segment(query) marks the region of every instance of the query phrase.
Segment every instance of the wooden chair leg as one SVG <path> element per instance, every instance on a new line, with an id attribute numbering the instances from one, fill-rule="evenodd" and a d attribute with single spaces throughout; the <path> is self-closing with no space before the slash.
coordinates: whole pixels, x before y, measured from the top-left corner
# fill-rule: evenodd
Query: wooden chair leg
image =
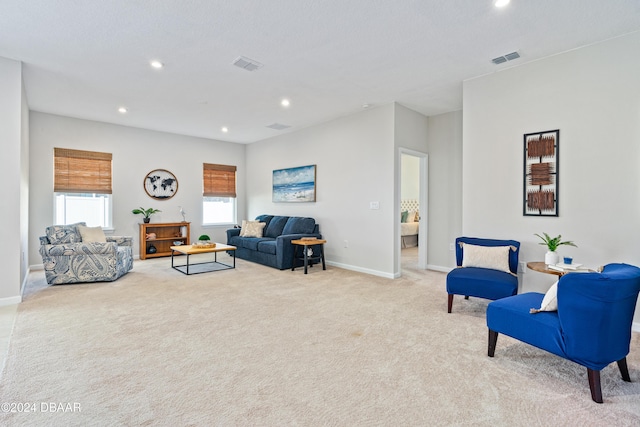
<path id="1" fill-rule="evenodd" d="M 598 371 L 587 368 L 588 374 L 588 378 L 592 399 L 595 403 L 603 403 L 601 388 L 600 377 L 600 371 Z"/>
<path id="2" fill-rule="evenodd" d="M 630 377 L 626 360 L 626 357 L 622 359 L 617 361 L 618 366 L 623 380 L 627 382 L 631 382 L 631 378 Z"/>
<path id="3" fill-rule="evenodd" d="M 448 313 L 451 313 L 452 309 L 453 297 L 455 295 L 451 294 L 448 294 Z"/>
<path id="4" fill-rule="evenodd" d="M 497 342 L 498 336 L 498 332 L 494 331 L 493 331 L 489 329 L 488 332 L 488 356 L 490 357 L 494 357 L 495 350 Z"/>

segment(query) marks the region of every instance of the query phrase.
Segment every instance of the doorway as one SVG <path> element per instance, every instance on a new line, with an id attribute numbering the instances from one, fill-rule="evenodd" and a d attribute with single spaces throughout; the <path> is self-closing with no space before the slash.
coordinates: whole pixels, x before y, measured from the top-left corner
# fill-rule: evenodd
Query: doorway
<path id="1" fill-rule="evenodd" d="M 397 210 L 400 214 L 397 222 L 396 259 L 397 270 L 401 276 L 404 270 L 409 269 L 425 270 L 427 265 L 428 207 L 428 154 L 404 148 L 399 148 L 398 163 L 399 175 L 396 202 Z M 411 220 L 417 221 L 411 225 Z"/>

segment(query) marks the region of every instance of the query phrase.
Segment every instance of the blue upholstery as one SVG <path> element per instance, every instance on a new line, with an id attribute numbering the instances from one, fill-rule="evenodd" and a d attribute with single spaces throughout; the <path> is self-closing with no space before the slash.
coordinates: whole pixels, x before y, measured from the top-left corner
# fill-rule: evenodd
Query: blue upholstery
<path id="1" fill-rule="evenodd" d="M 624 379 L 630 381 L 626 364 L 626 356 L 629 352 L 633 318 L 640 287 L 640 268 L 624 264 L 609 264 L 599 273 L 569 273 L 560 278 L 557 291 L 558 311 L 530 314 L 530 308 L 539 308 L 544 295 L 539 293 L 527 293 L 498 300 L 488 304 L 486 319 L 490 333 L 489 356 L 493 356 L 498 333 L 504 334 L 584 366 L 588 369 L 592 397 L 595 402 L 602 402 L 598 372 L 611 363 L 617 361 Z"/>
<path id="2" fill-rule="evenodd" d="M 255 219 L 266 224 L 263 238 L 240 237 L 240 229 L 236 228 L 227 230 L 227 244 L 237 247 L 235 253 L 236 257 L 280 269 L 288 269 L 292 267 L 294 249 L 290 241 L 306 237 L 313 237 L 322 238 L 318 225 L 313 218 L 296 217 L 265 215 L 260 215 Z"/>
<path id="3" fill-rule="evenodd" d="M 83 223 L 67 225 L 56 225 L 47 227 L 45 236 L 40 237 L 40 247 L 39 251 L 42 257 L 46 280 L 49 285 L 109 281 L 113 281 L 125 274 L 133 268 L 132 237 L 126 236 L 106 236 L 106 242 L 83 242 L 76 226 Z"/>
<path id="4" fill-rule="evenodd" d="M 467 237 L 458 237 L 455 243 L 457 268 L 447 274 L 446 285 L 448 296 L 448 312 L 451 313 L 453 299 L 453 295 L 463 295 L 467 297 L 472 296 L 491 300 L 495 300 L 517 294 L 518 285 L 517 272 L 520 243 L 513 240 L 504 240 Z M 509 250 L 509 267 L 511 274 L 507 272 L 485 268 L 471 267 L 462 267 L 464 251 L 464 246 L 460 243 L 482 246 L 494 247 L 499 246 L 510 246 L 516 250 Z"/>

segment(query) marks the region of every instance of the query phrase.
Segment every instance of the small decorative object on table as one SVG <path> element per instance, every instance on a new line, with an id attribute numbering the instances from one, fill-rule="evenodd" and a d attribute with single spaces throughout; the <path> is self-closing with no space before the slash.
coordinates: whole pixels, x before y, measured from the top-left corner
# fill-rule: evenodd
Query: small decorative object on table
<path id="1" fill-rule="evenodd" d="M 543 242 L 538 244 L 547 246 L 548 251 L 545 255 L 545 265 L 553 265 L 558 264 L 559 260 L 559 256 L 555 250 L 561 245 L 567 245 L 576 247 L 578 246 L 571 241 L 562 241 L 561 235 L 551 238 L 547 233 L 543 233 L 544 237 L 536 233 L 535 236 L 539 237 Z"/>
<path id="2" fill-rule="evenodd" d="M 194 246 L 201 248 L 211 248 L 216 247 L 216 243 L 212 242 L 209 236 L 204 234 L 199 237 L 197 242 L 195 242 Z"/>

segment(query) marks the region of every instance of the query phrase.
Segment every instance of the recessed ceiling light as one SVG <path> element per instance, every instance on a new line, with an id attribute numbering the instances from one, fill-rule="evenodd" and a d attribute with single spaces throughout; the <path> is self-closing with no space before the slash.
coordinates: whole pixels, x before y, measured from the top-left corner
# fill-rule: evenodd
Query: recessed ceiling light
<path id="1" fill-rule="evenodd" d="M 221 130 L 223 133 L 227 133 L 228 132 L 228 128 L 226 127 L 222 127 Z"/>
<path id="2" fill-rule="evenodd" d="M 156 68 L 154 69 L 159 69 L 163 68 L 164 64 L 161 62 L 157 60 L 152 60 L 150 63 L 151 67 Z"/>
<path id="3" fill-rule="evenodd" d="M 510 2 L 510 0 L 495 0 L 494 2 L 494 6 L 499 8 L 507 6 Z"/>
<path id="4" fill-rule="evenodd" d="M 118 110 L 118 112 L 122 114 L 126 114 L 128 111 L 129 110 L 125 107 L 119 107 Z"/>
<path id="5" fill-rule="evenodd" d="M 367 103 L 364 103 L 362 106 L 363 109 L 367 109 L 371 107 L 371 104 Z"/>
<path id="6" fill-rule="evenodd" d="M 290 106 L 290 102 L 287 98 L 281 100 L 281 105 L 284 107 L 288 107 Z"/>

